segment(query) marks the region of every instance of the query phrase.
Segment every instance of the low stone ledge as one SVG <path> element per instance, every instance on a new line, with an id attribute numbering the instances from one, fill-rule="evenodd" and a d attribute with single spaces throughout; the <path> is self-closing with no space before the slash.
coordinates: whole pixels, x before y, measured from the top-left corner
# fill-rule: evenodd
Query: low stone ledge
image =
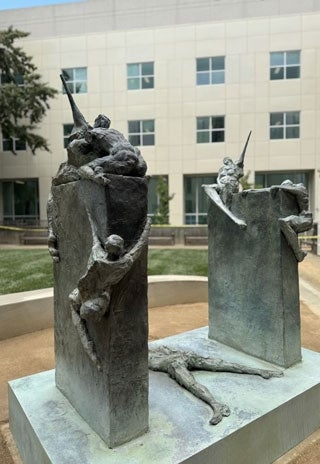
<path id="1" fill-rule="evenodd" d="M 4 295 L 0 295 L 0 341 L 5 339 L 48 328 L 53 327 L 53 288 L 48 288 L 37 290 Z M 208 300 L 207 277 L 176 275 L 148 276 L 148 292 L 149 308 L 160 306 L 191 303 L 204 302 Z"/>

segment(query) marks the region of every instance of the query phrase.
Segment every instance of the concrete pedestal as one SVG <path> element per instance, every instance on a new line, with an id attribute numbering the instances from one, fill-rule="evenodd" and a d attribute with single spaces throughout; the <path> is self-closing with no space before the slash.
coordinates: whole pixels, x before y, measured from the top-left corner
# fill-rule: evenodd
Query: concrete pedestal
<path id="1" fill-rule="evenodd" d="M 284 367 L 289 367 L 301 360 L 299 287 L 298 282 L 298 264 L 292 250 L 281 232 L 278 218 L 298 213 L 297 204 L 294 196 L 284 191 L 272 192 L 264 190 L 258 190 L 245 195 L 239 194 L 233 195 L 231 210 L 234 215 L 246 222 L 247 227 L 243 230 L 227 216 L 214 202 L 210 201 L 208 216 L 209 242 L 209 272 L 208 276 L 209 296 L 209 337 L 250 354 Z"/>
<path id="2" fill-rule="evenodd" d="M 10 427 L 25 464 L 124 464 L 176 464 L 180 463 L 205 464 L 211 463 L 228 464 L 269 464 L 305 438 L 320 426 L 320 354 L 303 349 L 303 362 L 286 370 L 283 377 L 266 380 L 256 376 L 221 373 L 198 372 L 194 374 L 199 382 L 203 383 L 218 400 L 230 405 L 231 415 L 216 426 L 210 426 L 211 408 L 172 381 L 166 374 L 150 372 L 150 428 L 148 433 L 123 445 L 111 450 L 77 413 L 55 386 L 53 370 L 10 382 L 9 393 Z M 193 350 L 203 355 L 216 356 L 225 360 L 237 362 L 256 367 L 271 367 L 268 363 L 239 352 L 207 338 L 207 327 L 158 341 L 154 345 L 164 344 L 171 347 Z M 127 413 L 129 418 L 132 411 L 128 408 Z"/>

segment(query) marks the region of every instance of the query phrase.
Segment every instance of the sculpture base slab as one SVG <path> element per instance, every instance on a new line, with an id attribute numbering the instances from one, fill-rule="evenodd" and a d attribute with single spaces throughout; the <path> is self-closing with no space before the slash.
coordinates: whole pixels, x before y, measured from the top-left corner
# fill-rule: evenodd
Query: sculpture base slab
<path id="1" fill-rule="evenodd" d="M 165 374 L 150 372 L 150 429 L 148 433 L 126 444 L 110 450 L 96 433 L 89 427 L 55 386 L 53 370 L 9 382 L 9 405 L 11 430 L 25 464 L 43 463 L 60 464 L 124 464 L 152 463 L 157 464 L 176 464 L 184 462 L 196 464 L 215 462 L 222 464 L 268 464 L 304 439 L 320 426 L 320 354 L 303 349 L 303 362 L 286 370 L 283 377 L 266 380 L 256 376 L 222 373 L 195 372 L 195 377 L 210 390 L 217 400 L 230 405 L 231 415 L 216 426 L 208 425 L 212 409 L 178 385 Z M 257 367 L 271 367 L 268 363 L 239 352 L 207 338 L 207 327 L 153 342 L 153 346 L 163 345 L 193 351 L 205 356 L 212 356 Z"/>

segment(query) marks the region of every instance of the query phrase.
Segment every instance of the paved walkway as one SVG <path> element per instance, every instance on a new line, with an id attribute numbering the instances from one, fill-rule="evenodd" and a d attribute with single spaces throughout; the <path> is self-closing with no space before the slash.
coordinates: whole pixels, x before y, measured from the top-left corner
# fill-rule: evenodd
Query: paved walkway
<path id="1" fill-rule="evenodd" d="M 54 350 L 53 329 L 47 329 L 0 342 L 0 464 L 15 464 L 19 462 L 12 444 L 8 427 L 7 382 L 10 380 L 54 368 Z M 309 255 L 300 266 L 300 287 L 302 326 L 302 343 L 304 347 L 320 352 L 320 257 Z M 150 313 L 150 339 L 156 339 L 193 329 L 207 324 L 207 302 L 191 305 L 178 305 L 173 307 L 151 308 Z M 276 464 L 320 464 L 320 431 L 318 431 L 297 447 L 278 460 Z"/>

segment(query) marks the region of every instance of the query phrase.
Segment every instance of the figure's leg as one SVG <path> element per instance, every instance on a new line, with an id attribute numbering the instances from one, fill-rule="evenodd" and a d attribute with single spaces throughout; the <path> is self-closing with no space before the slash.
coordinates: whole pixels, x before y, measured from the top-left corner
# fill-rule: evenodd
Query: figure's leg
<path id="1" fill-rule="evenodd" d="M 82 319 L 89 320 L 96 322 L 99 322 L 106 313 L 109 306 L 110 300 L 109 292 L 105 292 L 98 297 L 88 300 L 83 303 L 80 308 L 80 315 Z"/>
<path id="2" fill-rule="evenodd" d="M 69 297 L 71 313 L 72 321 L 77 331 L 82 345 L 85 351 L 94 364 L 96 365 L 98 370 L 101 370 L 101 364 L 97 356 L 93 342 L 90 338 L 86 325 L 85 320 L 80 317 L 79 312 L 81 304 L 81 299 L 77 288 L 70 293 Z"/>
<path id="3" fill-rule="evenodd" d="M 222 420 L 223 416 L 229 416 L 230 412 L 229 407 L 216 401 L 207 388 L 196 381 L 194 377 L 183 363 L 179 362 L 172 362 L 168 367 L 168 374 L 178 383 L 194 395 L 200 399 L 208 404 L 213 410 L 213 415 L 210 421 L 210 424 L 215 425 L 219 423 Z"/>
<path id="4" fill-rule="evenodd" d="M 188 362 L 191 369 L 203 370 L 215 372 L 229 372 L 233 373 L 246 374 L 257 375 L 263 377 L 264 379 L 268 379 L 272 377 L 279 377 L 283 375 L 283 372 L 281 371 L 262 369 L 245 366 L 240 364 L 227 362 L 217 358 L 209 358 L 198 356 L 194 354 L 189 357 Z"/>

